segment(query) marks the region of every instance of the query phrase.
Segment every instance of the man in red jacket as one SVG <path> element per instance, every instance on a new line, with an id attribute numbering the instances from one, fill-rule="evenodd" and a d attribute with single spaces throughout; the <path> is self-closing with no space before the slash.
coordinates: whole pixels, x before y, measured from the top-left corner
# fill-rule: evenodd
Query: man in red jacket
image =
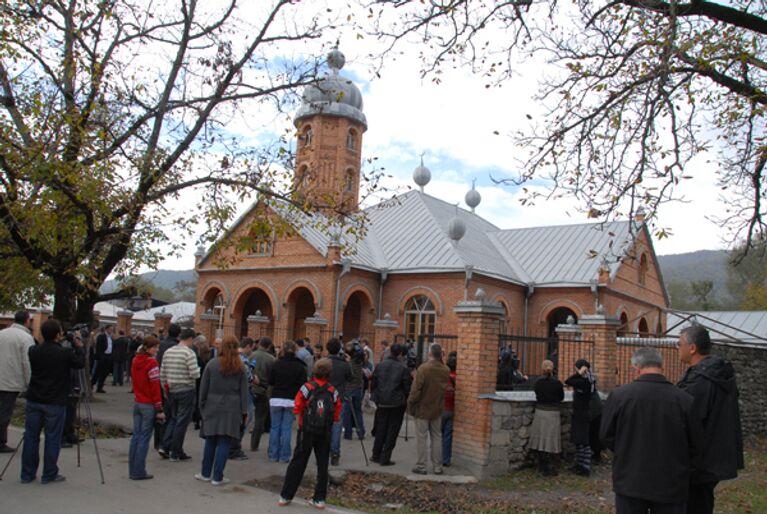
<path id="1" fill-rule="evenodd" d="M 295 398 L 293 411 L 299 421 L 299 431 L 297 447 L 289 464 L 278 505 L 285 506 L 291 502 L 300 484 L 312 451 L 314 451 L 317 464 L 317 477 L 314 495 L 311 504 L 318 509 L 324 509 L 327 490 L 331 431 L 333 423 L 339 422 L 342 405 L 339 394 L 328 381 L 332 368 L 332 362 L 326 358 L 318 360 L 313 369 L 313 379 L 302 386 Z"/>

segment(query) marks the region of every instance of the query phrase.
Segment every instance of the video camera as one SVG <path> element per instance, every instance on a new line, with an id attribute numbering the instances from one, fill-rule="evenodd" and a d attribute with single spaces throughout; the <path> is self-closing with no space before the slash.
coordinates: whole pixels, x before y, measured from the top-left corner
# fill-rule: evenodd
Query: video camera
<path id="1" fill-rule="evenodd" d="M 350 356 L 353 361 L 360 363 L 364 363 L 365 352 L 363 348 L 360 344 L 358 340 L 354 339 L 351 343 L 351 349 Z"/>

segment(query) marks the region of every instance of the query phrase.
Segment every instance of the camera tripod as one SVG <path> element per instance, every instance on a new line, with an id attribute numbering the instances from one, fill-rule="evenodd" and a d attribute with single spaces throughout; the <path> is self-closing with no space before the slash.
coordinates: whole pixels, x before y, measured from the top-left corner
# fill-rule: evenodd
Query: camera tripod
<path id="1" fill-rule="evenodd" d="M 75 432 L 77 443 L 77 468 L 81 467 L 81 462 L 80 439 L 79 435 L 81 426 L 81 407 L 84 403 L 88 424 L 89 432 L 94 444 L 94 448 L 101 479 L 101 485 L 105 484 L 105 480 L 100 456 L 90 402 L 84 391 L 83 384 L 87 384 L 84 368 L 77 371 L 77 378 L 78 386 L 74 387 L 70 397 L 77 399 L 76 412 L 76 416 L 73 427 Z M 16 455 L 24 440 L 23 435 L 0 474 L 0 481 L 2 480 L 13 459 Z"/>
<path id="2" fill-rule="evenodd" d="M 351 396 L 347 396 L 344 398 L 345 402 L 349 402 L 349 409 L 351 413 L 354 424 L 352 430 L 356 429 L 359 430 L 361 426 L 359 421 L 355 412 L 353 401 Z M 365 460 L 366 466 L 369 466 L 369 462 L 363 441 L 360 438 L 360 442 L 363 454 Z"/>

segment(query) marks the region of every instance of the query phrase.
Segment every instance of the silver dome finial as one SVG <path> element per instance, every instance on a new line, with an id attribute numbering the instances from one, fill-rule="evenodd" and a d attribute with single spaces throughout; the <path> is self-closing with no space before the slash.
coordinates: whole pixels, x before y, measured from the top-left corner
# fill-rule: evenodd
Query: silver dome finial
<path id="1" fill-rule="evenodd" d="M 345 63 L 345 55 L 339 50 L 337 44 L 335 48 L 328 53 L 327 58 L 327 63 L 333 74 L 337 75 L 339 71 L 344 67 Z"/>
<path id="2" fill-rule="evenodd" d="M 424 187 L 430 182 L 431 178 L 431 173 L 429 169 L 424 166 L 423 157 L 423 152 L 420 157 L 421 157 L 420 165 L 414 170 L 413 175 L 413 179 L 415 183 L 419 186 L 422 193 L 424 192 Z"/>
<path id="3" fill-rule="evenodd" d="M 447 231 L 448 236 L 454 243 L 458 243 L 459 240 L 462 239 L 465 234 L 466 230 L 466 226 L 464 222 L 459 218 L 458 207 L 457 203 L 455 207 L 456 211 L 455 216 L 450 220 L 448 224 Z"/>
<path id="4" fill-rule="evenodd" d="M 480 204 L 481 200 L 481 195 L 476 189 L 475 185 L 476 183 L 476 179 L 472 179 L 472 189 L 466 193 L 465 198 L 465 203 L 471 208 L 471 212 L 474 213 L 476 207 Z"/>

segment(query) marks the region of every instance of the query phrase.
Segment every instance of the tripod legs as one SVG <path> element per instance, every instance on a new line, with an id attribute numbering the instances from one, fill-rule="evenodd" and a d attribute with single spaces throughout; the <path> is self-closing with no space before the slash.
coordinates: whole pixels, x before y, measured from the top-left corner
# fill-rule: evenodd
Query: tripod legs
<path id="1" fill-rule="evenodd" d="M 92 413 L 89 401 L 85 398 L 85 406 L 86 414 L 88 418 L 89 428 L 90 434 L 93 441 L 95 453 L 100 474 L 101 480 L 101 485 L 105 484 L 104 474 L 97 442 L 95 427 L 93 420 Z M 78 446 L 79 449 L 79 443 Z"/>
<path id="2" fill-rule="evenodd" d="M 355 427 L 359 427 L 361 426 L 356 416 L 355 410 L 353 406 L 349 409 L 352 414 L 352 418 L 354 421 Z M 365 448 L 364 443 L 360 438 L 360 442 L 364 458 L 367 466 L 369 466 L 369 462 Z M 351 397 L 347 397 L 344 401 L 352 402 Z"/>
<path id="3" fill-rule="evenodd" d="M 0 475 L 0 480 L 1 482 L 11 462 L 16 455 L 24 440 L 23 435 L 19 442 L 16 446 L 13 452 L 10 456 Z"/>

